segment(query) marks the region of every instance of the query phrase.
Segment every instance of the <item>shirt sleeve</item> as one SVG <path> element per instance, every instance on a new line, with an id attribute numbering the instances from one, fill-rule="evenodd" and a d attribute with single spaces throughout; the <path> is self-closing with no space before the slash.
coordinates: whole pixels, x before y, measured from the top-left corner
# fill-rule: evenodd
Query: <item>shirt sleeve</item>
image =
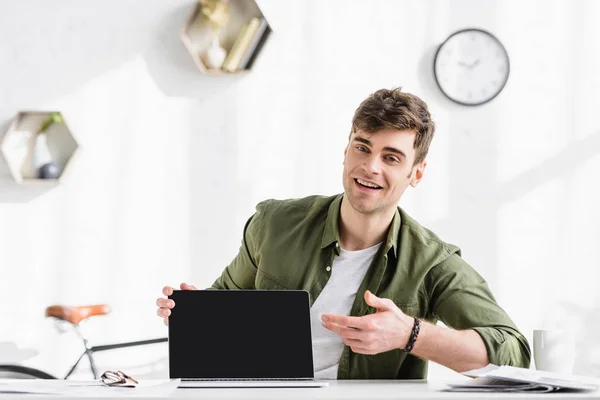
<path id="1" fill-rule="evenodd" d="M 256 258 L 257 250 L 257 244 L 260 237 L 262 237 L 261 232 L 263 223 L 264 213 L 261 207 L 257 207 L 257 211 L 247 222 L 244 228 L 242 243 L 237 255 L 233 260 L 223 271 L 221 275 L 213 284 L 210 289 L 255 289 L 255 281 L 258 263 Z"/>
<path id="2" fill-rule="evenodd" d="M 481 336 L 486 347 L 490 363 L 497 365 L 506 365 L 529 368 L 531 356 L 530 348 L 527 340 L 502 308 L 498 305 L 485 280 L 457 254 L 453 253 L 430 271 L 426 284 L 430 300 L 430 309 L 434 316 L 449 327 L 459 330 L 473 329 Z"/>

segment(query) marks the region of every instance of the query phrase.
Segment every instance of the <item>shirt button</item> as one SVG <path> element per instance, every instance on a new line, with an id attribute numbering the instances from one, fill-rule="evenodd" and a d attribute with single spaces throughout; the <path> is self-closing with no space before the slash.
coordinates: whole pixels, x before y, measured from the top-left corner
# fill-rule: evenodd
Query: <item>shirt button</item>
<path id="1" fill-rule="evenodd" d="M 339 248 L 340 246 L 338 242 L 336 242 L 336 246 L 335 244 L 336 248 L 340 249 Z"/>
<path id="2" fill-rule="evenodd" d="M 326 269 L 327 272 L 330 272 L 331 271 L 331 267 L 329 266 L 327 266 Z"/>

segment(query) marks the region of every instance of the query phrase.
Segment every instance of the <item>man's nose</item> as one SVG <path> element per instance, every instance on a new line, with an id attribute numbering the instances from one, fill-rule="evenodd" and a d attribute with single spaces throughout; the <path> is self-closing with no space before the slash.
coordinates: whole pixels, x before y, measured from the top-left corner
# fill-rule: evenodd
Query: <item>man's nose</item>
<path id="1" fill-rule="evenodd" d="M 370 156 L 365 162 L 364 167 L 368 173 L 375 174 L 380 174 L 381 172 L 381 160 L 376 156 Z"/>

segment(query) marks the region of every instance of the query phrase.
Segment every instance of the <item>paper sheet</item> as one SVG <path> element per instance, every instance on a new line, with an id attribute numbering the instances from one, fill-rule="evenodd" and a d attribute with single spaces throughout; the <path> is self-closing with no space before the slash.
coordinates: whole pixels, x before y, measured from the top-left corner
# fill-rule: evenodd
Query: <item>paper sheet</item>
<path id="1" fill-rule="evenodd" d="M 175 390 L 180 383 L 180 379 L 170 380 L 150 380 L 140 381 L 138 385 L 134 388 L 126 387 L 110 387 L 103 384 L 98 381 L 53 380 L 31 379 L 2 379 L 0 382 L 0 393 L 25 394 L 47 394 L 64 395 L 86 397 L 98 397 L 103 396 L 117 397 L 121 396 L 134 397 L 138 396 L 149 397 L 163 397 L 167 396 Z"/>
<path id="2" fill-rule="evenodd" d="M 449 391 L 496 391 L 500 392 L 507 391 L 544 391 L 548 392 L 553 391 L 593 391 L 598 388 L 600 382 L 597 378 L 566 375 L 509 366 L 498 366 L 490 364 L 483 368 L 464 372 L 463 375 L 475 378 L 472 381 L 463 383 L 449 384 Z"/>

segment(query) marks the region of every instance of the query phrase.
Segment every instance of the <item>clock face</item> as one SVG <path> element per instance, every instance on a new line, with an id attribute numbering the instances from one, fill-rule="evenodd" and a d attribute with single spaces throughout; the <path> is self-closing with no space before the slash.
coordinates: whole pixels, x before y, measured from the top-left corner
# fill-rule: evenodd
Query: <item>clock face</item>
<path id="1" fill-rule="evenodd" d="M 445 42 L 440 45 L 435 56 L 434 65 L 434 73 L 438 86 L 447 97 L 460 104 L 472 106 L 483 104 L 491 100 L 501 92 L 508 79 L 510 67 L 509 58 L 505 49 L 498 39 L 488 32 L 478 29 L 467 29 L 455 33 L 448 37 Z"/>

